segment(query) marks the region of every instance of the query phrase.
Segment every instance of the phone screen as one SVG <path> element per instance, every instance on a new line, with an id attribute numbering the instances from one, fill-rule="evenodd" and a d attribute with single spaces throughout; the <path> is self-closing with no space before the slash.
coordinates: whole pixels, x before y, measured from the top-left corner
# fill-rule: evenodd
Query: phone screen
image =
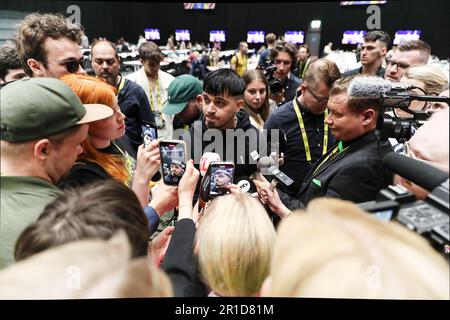
<path id="1" fill-rule="evenodd" d="M 185 143 L 173 141 L 175 142 L 160 141 L 161 165 L 162 166 L 163 178 L 164 183 L 168 185 L 178 185 L 180 180 L 184 173 L 186 168 L 186 160 Z"/>
<path id="2" fill-rule="evenodd" d="M 227 186 L 233 184 L 234 167 L 234 163 L 228 163 L 220 162 L 214 163 L 214 162 L 210 164 L 211 168 L 210 196 L 213 197 L 226 194 L 228 191 Z"/>
<path id="3" fill-rule="evenodd" d="M 157 131 L 156 126 L 150 123 L 143 123 L 141 127 L 142 131 L 142 135 L 144 143 L 144 146 L 146 146 L 150 144 L 153 140 L 157 139 Z"/>

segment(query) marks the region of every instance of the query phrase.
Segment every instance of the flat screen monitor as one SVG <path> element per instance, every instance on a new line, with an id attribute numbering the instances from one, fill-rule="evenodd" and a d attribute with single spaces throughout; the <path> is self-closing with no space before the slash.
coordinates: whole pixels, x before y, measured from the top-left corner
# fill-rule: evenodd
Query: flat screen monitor
<path id="1" fill-rule="evenodd" d="M 285 41 L 290 43 L 297 44 L 303 44 L 304 42 L 304 32 L 302 31 L 286 31 L 285 34 Z"/>
<path id="2" fill-rule="evenodd" d="M 364 36 L 366 33 L 366 31 L 362 30 L 348 30 L 343 33 L 342 44 L 359 44 L 364 42 Z"/>
<path id="3" fill-rule="evenodd" d="M 397 45 L 401 43 L 402 42 L 413 40 L 419 40 L 420 38 L 421 31 L 419 30 L 398 30 L 395 34 L 394 41 L 393 39 L 393 44 Z"/>
<path id="4" fill-rule="evenodd" d="M 147 40 L 160 40 L 160 29 L 156 29 L 148 28 L 144 31 L 146 41 Z"/>
<path id="5" fill-rule="evenodd" d="M 189 10 L 210 10 L 215 9 L 215 7 L 216 3 L 183 3 L 184 5 L 184 9 Z"/>
<path id="6" fill-rule="evenodd" d="M 175 33 L 175 40 L 178 41 L 190 41 L 190 31 L 188 30 L 176 30 Z"/>
<path id="7" fill-rule="evenodd" d="M 225 42 L 226 37 L 225 36 L 225 31 L 223 30 L 211 30 L 210 32 L 209 41 L 212 42 Z"/>
<path id="8" fill-rule="evenodd" d="M 371 0 L 369 1 L 341 1 L 340 4 L 342 6 L 347 6 L 362 5 L 366 6 L 371 5 L 385 4 L 387 1 L 388 0 Z"/>
<path id="9" fill-rule="evenodd" d="M 265 41 L 265 32 L 263 31 L 248 31 L 247 36 L 247 43 L 264 43 Z"/>

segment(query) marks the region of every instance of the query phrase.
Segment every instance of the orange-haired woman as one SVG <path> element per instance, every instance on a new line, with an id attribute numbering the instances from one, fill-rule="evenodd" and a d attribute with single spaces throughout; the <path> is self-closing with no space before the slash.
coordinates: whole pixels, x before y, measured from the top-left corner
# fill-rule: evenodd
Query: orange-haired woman
<path id="1" fill-rule="evenodd" d="M 139 146 L 137 162 L 125 151 L 124 146 L 116 140 L 125 135 L 125 115 L 120 111 L 115 93 L 116 89 L 101 79 L 85 75 L 69 74 L 61 78 L 79 97 L 83 104 L 99 103 L 109 106 L 114 110 L 114 114 L 109 118 L 91 123 L 88 134 L 88 138 L 82 143 L 83 152 L 78 158 L 67 177 L 60 182 L 59 186 L 63 188 L 79 186 L 101 179 L 114 179 L 120 181 L 133 189 L 137 195 L 143 207 L 148 204 L 149 192 L 148 185 L 154 174 L 158 171 L 160 160 L 157 140 L 147 147 Z"/>

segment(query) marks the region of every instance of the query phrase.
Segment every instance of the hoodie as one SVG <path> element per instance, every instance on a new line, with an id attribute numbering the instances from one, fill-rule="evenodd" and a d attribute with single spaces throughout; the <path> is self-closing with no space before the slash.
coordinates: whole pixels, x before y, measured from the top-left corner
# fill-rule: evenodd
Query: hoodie
<path id="1" fill-rule="evenodd" d="M 258 145 L 258 131 L 250 122 L 248 114 L 243 109 L 236 114 L 237 118 L 237 124 L 235 129 L 220 130 L 218 129 L 208 129 L 203 116 L 192 125 L 188 134 L 182 137 L 191 153 L 187 156 L 193 159 L 195 166 L 198 170 L 200 159 L 204 152 L 215 152 L 219 154 L 221 161 L 232 161 L 235 165 L 234 182 L 238 182 L 242 176 L 249 176 L 256 171 L 256 166 L 257 158 L 256 153 Z M 253 151 L 253 158 L 251 154 Z"/>

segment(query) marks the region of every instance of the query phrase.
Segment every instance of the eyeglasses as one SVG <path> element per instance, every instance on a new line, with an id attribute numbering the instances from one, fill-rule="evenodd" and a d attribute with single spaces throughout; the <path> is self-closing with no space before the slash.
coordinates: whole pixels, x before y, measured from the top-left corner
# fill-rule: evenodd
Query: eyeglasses
<path id="1" fill-rule="evenodd" d="M 84 59 L 84 57 L 79 60 L 71 60 L 60 63 L 59 64 L 63 66 L 65 66 L 66 70 L 70 73 L 76 73 L 79 69 L 80 65 L 83 69 L 85 69 L 87 60 Z"/>
<path id="2" fill-rule="evenodd" d="M 315 99 L 316 99 L 318 103 L 323 104 L 327 103 L 329 99 L 329 97 L 323 98 L 319 97 L 308 87 L 306 87 Z"/>
<path id="3" fill-rule="evenodd" d="M 79 59 L 81 60 L 72 60 L 64 62 L 63 64 L 66 68 L 69 73 L 76 73 L 78 70 L 80 66 L 84 69 L 85 69 L 87 60 L 86 60 L 83 58 Z"/>

